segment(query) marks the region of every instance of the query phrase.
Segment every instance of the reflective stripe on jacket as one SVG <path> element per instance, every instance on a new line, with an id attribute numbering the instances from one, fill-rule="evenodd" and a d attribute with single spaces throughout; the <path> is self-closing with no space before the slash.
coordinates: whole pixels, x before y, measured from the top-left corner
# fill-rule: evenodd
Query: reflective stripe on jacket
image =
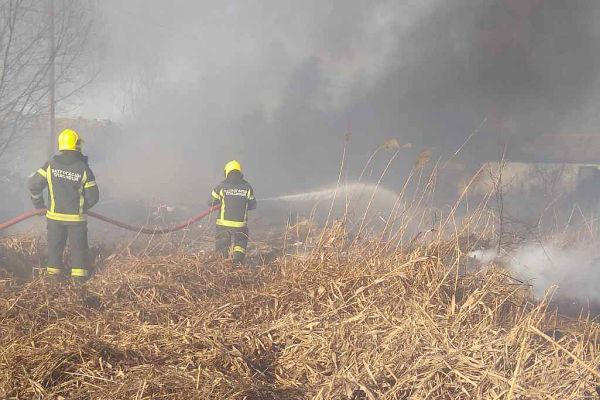
<path id="1" fill-rule="evenodd" d="M 99 199 L 99 192 L 94 175 L 87 163 L 87 158 L 77 151 L 65 151 L 54 157 L 29 178 L 29 188 L 32 200 L 36 207 L 44 206 L 42 192 L 47 186 L 49 202 L 46 216 L 50 219 L 63 222 L 82 222 L 86 220 L 85 211 L 97 203 Z"/>
<path id="2" fill-rule="evenodd" d="M 252 187 L 248 182 L 243 179 L 243 175 L 239 171 L 234 171 L 228 174 L 227 179 L 222 182 L 212 191 L 209 203 L 212 206 L 220 204 L 221 208 L 216 223 L 220 226 L 238 228 L 242 228 L 247 225 L 248 215 L 248 211 L 256 208 L 256 201 Z"/>

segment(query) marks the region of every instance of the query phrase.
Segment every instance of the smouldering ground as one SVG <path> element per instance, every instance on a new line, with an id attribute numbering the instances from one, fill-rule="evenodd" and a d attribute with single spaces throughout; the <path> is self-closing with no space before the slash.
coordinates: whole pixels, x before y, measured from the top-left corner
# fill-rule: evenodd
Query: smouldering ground
<path id="1" fill-rule="evenodd" d="M 200 252 L 156 251 L 142 256 L 123 250 L 102 260 L 96 275 L 81 288 L 40 277 L 26 282 L 0 269 L 0 398 L 100 399 L 436 399 L 597 399 L 600 382 L 600 327 L 588 320 L 565 322 L 545 309 L 545 304 L 533 304 L 525 288 L 494 268 L 461 277 L 454 246 L 438 243 L 401 252 L 372 243 L 361 246 L 339 246 L 342 237 L 333 232 L 303 257 L 289 255 L 271 261 L 263 268 L 233 270 L 226 264 Z M 40 262 L 35 241 L 7 238 L 3 239 L 4 266 Z"/>

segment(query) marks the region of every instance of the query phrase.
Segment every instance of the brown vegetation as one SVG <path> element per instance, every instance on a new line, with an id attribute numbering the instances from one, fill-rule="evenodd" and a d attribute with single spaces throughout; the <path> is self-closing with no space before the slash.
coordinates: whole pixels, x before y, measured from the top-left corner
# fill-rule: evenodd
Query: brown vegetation
<path id="1" fill-rule="evenodd" d="M 226 263 L 204 255 L 179 252 L 138 256 L 124 251 L 107 258 L 95 276 L 81 288 L 40 277 L 26 283 L 4 278 L 0 290 L 0 394 L 1 398 L 130 399 L 180 398 L 218 399 L 593 399 L 600 383 L 600 330 L 597 324 L 583 319 L 567 323 L 531 300 L 526 288 L 495 268 L 466 275 L 460 266 L 460 249 L 440 242 L 401 253 L 375 244 L 335 247 L 344 237 L 322 235 L 324 245 L 313 248 L 309 255 L 282 257 L 262 268 L 232 270 Z M 3 253 L 27 252 L 33 244 L 9 238 L 3 240 Z M 35 263 L 35 253 L 25 258 Z"/>

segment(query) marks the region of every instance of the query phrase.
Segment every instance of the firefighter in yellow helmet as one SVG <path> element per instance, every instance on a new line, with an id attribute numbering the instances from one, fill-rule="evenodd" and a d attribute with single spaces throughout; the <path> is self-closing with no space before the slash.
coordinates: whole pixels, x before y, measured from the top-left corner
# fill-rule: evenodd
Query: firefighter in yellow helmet
<path id="1" fill-rule="evenodd" d="M 71 277 L 75 280 L 85 280 L 89 274 L 87 225 L 85 212 L 99 201 L 99 192 L 94 175 L 88 164 L 87 157 L 81 153 L 82 140 L 76 131 L 69 129 L 64 129 L 58 137 L 58 147 L 60 154 L 56 155 L 41 168 L 29 178 L 28 184 L 32 202 L 36 208 L 46 208 L 43 196 L 43 190 L 47 187 L 49 201 L 46 214 L 47 224 L 48 258 L 47 271 L 49 275 L 63 275 L 63 253 L 68 238 L 71 254 Z"/>
<path id="2" fill-rule="evenodd" d="M 224 169 L 225 179 L 212 192 L 209 202 L 210 206 L 221 205 L 219 215 L 216 221 L 216 235 L 215 244 L 217 252 L 226 257 L 232 253 L 234 265 L 243 265 L 248 241 L 248 211 L 256 208 L 256 201 L 252 186 L 244 179 L 239 161 L 232 160 L 226 164 Z"/>

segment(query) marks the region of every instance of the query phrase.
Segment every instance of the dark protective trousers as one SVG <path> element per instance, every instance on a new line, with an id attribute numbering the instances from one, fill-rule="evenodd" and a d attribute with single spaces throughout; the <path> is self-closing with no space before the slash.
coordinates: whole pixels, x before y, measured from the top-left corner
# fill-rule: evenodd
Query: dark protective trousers
<path id="1" fill-rule="evenodd" d="M 216 240 L 215 238 L 216 251 L 224 257 L 229 257 L 232 253 L 234 263 L 239 264 L 243 263 L 244 260 L 249 237 L 247 227 L 241 228 L 224 227 L 224 226 L 217 225 L 216 230 Z"/>
<path id="2" fill-rule="evenodd" d="M 71 256 L 71 277 L 86 278 L 89 274 L 88 255 L 89 249 L 88 244 L 87 227 L 87 223 L 83 222 L 73 223 L 65 223 L 49 219 L 47 219 L 48 262 L 47 270 L 50 275 L 62 274 L 64 268 L 63 261 L 63 254 L 68 239 Z"/>

